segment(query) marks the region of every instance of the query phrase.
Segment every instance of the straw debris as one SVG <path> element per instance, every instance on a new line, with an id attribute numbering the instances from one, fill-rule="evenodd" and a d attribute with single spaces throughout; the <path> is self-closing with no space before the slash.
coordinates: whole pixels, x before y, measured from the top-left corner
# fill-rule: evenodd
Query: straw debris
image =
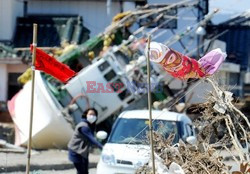
<path id="1" fill-rule="evenodd" d="M 245 174 L 250 172 L 249 148 L 250 136 L 250 126 L 248 118 L 239 110 L 233 105 L 234 100 L 233 95 L 231 92 L 221 89 L 215 80 L 207 79 L 205 80 L 213 86 L 214 90 L 210 92 L 206 102 L 202 104 L 202 108 L 201 116 L 193 122 L 198 129 L 197 138 L 197 143 L 192 145 L 184 142 L 181 139 L 178 144 L 173 145 L 174 134 L 170 136 L 166 139 L 161 135 L 154 132 L 154 143 L 155 141 L 154 147 L 156 158 L 161 158 L 160 163 L 162 163 L 166 169 L 165 173 L 174 174 L 195 174 L 193 173 L 202 174 L 222 174 L 230 172 L 231 166 L 228 166 L 224 163 L 225 159 L 217 153 L 223 150 L 228 152 L 231 154 L 231 158 L 238 164 L 240 171 L 233 171 L 233 174 Z M 148 174 L 152 173 L 150 162 L 137 170 L 136 174 Z M 171 164 L 179 165 L 179 170 L 171 171 Z M 158 174 L 163 173 L 158 164 L 156 167 Z"/>

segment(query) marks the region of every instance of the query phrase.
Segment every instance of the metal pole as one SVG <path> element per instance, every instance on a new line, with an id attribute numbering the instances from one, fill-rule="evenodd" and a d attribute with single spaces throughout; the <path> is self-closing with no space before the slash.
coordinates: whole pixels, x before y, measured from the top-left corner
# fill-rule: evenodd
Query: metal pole
<path id="1" fill-rule="evenodd" d="M 200 57 L 200 46 L 199 48 L 200 44 L 200 41 L 201 37 L 198 33 L 197 36 L 197 54 L 196 59 L 197 61 Z M 200 3 L 201 4 L 200 0 L 199 1 L 198 6 L 197 11 L 198 9 L 198 13 L 197 22 L 200 23 L 201 19 L 201 11 L 200 13 L 201 9 Z"/>
<path id="2" fill-rule="evenodd" d="M 30 162 L 31 154 L 30 156 L 31 150 L 32 134 L 33 116 L 33 112 L 34 98 L 34 94 L 35 76 L 35 65 L 36 55 L 37 37 L 37 24 L 33 24 L 33 43 L 32 60 L 32 82 L 31 99 L 31 104 L 30 115 L 29 132 L 28 146 L 27 153 L 27 159 L 26 170 L 26 174 L 29 174 L 30 168 Z"/>
<path id="3" fill-rule="evenodd" d="M 147 59 L 147 73 L 148 89 L 148 101 L 149 117 L 149 123 L 150 139 L 151 152 L 152 164 L 153 174 L 155 174 L 155 164 L 154 151 L 153 134 L 152 117 L 152 108 L 151 91 L 151 82 L 150 78 L 151 74 L 150 64 L 150 60 L 149 56 L 150 57 L 149 53 L 150 49 L 151 35 L 149 35 L 148 38 L 148 42 Z"/>

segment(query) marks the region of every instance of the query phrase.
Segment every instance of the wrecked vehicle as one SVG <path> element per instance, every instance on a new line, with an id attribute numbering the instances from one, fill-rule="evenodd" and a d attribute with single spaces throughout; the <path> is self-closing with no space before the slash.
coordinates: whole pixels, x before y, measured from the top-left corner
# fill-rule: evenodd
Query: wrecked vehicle
<path id="1" fill-rule="evenodd" d="M 136 169 L 144 165 L 149 160 L 150 156 L 150 150 L 148 138 L 147 133 L 149 130 L 149 114 L 148 110 L 132 110 L 130 111 L 125 111 L 119 115 L 113 127 L 110 135 L 107 142 L 104 146 L 97 168 L 97 174 L 108 173 L 112 174 L 117 173 L 126 173 L 128 174 L 135 173 Z M 183 114 L 168 111 L 152 110 L 153 125 L 153 129 L 158 133 L 162 135 L 166 138 L 172 134 L 176 135 L 173 141 L 174 144 L 178 143 L 180 139 L 191 144 L 195 143 L 196 139 L 193 125 L 189 117 Z"/>

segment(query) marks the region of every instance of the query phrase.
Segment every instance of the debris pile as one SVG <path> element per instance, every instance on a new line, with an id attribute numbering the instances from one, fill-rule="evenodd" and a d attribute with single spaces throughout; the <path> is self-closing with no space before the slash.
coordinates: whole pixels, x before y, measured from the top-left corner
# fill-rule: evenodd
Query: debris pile
<path id="1" fill-rule="evenodd" d="M 215 81 L 210 79 L 205 79 L 214 87 L 214 91 L 209 94 L 208 101 L 203 105 L 206 105 L 205 109 L 200 118 L 196 120 L 195 124 L 199 129 L 198 140 L 209 144 L 214 147 L 218 147 L 218 146 L 222 147 L 226 150 L 235 149 L 240 158 L 239 162 L 249 161 L 249 155 L 244 154 L 244 145 L 248 152 L 250 147 L 248 147 L 250 140 L 250 124 L 248 118 L 239 110 L 234 106 L 232 102 L 234 101 L 232 92 L 225 91 L 218 86 Z M 227 148 L 231 145 L 231 149 Z"/>
<path id="2" fill-rule="evenodd" d="M 178 145 L 172 145 L 172 141 L 174 138 L 174 136 L 170 136 L 168 139 L 164 139 L 161 135 L 154 133 L 154 140 L 158 143 L 155 146 L 156 160 L 159 156 L 162 160 L 161 161 L 163 165 L 167 167 L 165 170 L 166 173 L 177 174 L 176 170 L 172 170 L 171 165 L 179 166 L 178 173 L 181 174 L 190 174 L 197 173 L 202 174 L 208 173 L 219 174 L 228 172 L 228 168 L 223 164 L 222 157 L 216 155 L 216 150 L 207 144 L 203 143 L 199 143 L 195 146 L 188 144 L 183 143 L 185 142 L 180 141 Z M 137 174 L 151 174 L 152 170 L 147 162 L 142 168 L 137 169 Z M 160 172 L 162 169 L 157 168 L 157 173 L 163 173 L 165 172 Z M 157 160 L 155 165 L 157 165 Z"/>
<path id="3" fill-rule="evenodd" d="M 166 139 L 162 136 L 154 132 L 154 143 L 155 141 L 154 147 L 156 170 L 157 173 L 182 174 L 187 173 L 185 174 L 200 173 L 198 174 L 209 173 L 218 174 L 230 172 L 231 166 L 226 165 L 222 156 L 218 152 L 222 150 L 225 150 L 231 154 L 232 159 L 237 163 L 240 168 L 240 171 L 234 171 L 233 174 L 242 173 L 246 173 L 250 172 L 249 148 L 250 138 L 250 126 L 248 118 L 231 103 L 234 102 L 233 94 L 220 88 L 218 84 L 214 80 L 206 79 L 213 87 L 214 91 L 210 92 L 206 103 L 202 104 L 203 110 L 200 117 L 194 123 L 198 129 L 197 138 L 197 143 L 191 145 L 180 140 L 178 144 L 173 145 L 174 134 L 170 136 Z M 137 170 L 137 174 L 147 174 L 152 173 L 151 162 L 149 162 Z M 175 170 L 171 170 L 173 163 L 175 166 Z"/>

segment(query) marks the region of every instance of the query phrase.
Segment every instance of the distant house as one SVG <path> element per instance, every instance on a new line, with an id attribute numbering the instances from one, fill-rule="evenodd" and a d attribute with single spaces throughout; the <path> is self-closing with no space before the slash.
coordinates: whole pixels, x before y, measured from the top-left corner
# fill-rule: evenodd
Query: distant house
<path id="1" fill-rule="evenodd" d="M 226 43 L 226 49 L 227 55 L 226 62 L 231 65 L 234 64 L 239 66 L 239 68 L 229 67 L 227 68 L 228 74 L 223 78 L 226 78 L 226 84 L 231 86 L 233 92 L 243 97 L 249 95 L 250 95 L 250 37 L 250 11 L 246 11 L 240 15 L 233 18 L 227 21 L 217 25 L 210 25 L 206 28 L 209 34 L 208 37 L 212 38 L 216 35 L 222 33 L 222 34 L 218 39 Z"/>

